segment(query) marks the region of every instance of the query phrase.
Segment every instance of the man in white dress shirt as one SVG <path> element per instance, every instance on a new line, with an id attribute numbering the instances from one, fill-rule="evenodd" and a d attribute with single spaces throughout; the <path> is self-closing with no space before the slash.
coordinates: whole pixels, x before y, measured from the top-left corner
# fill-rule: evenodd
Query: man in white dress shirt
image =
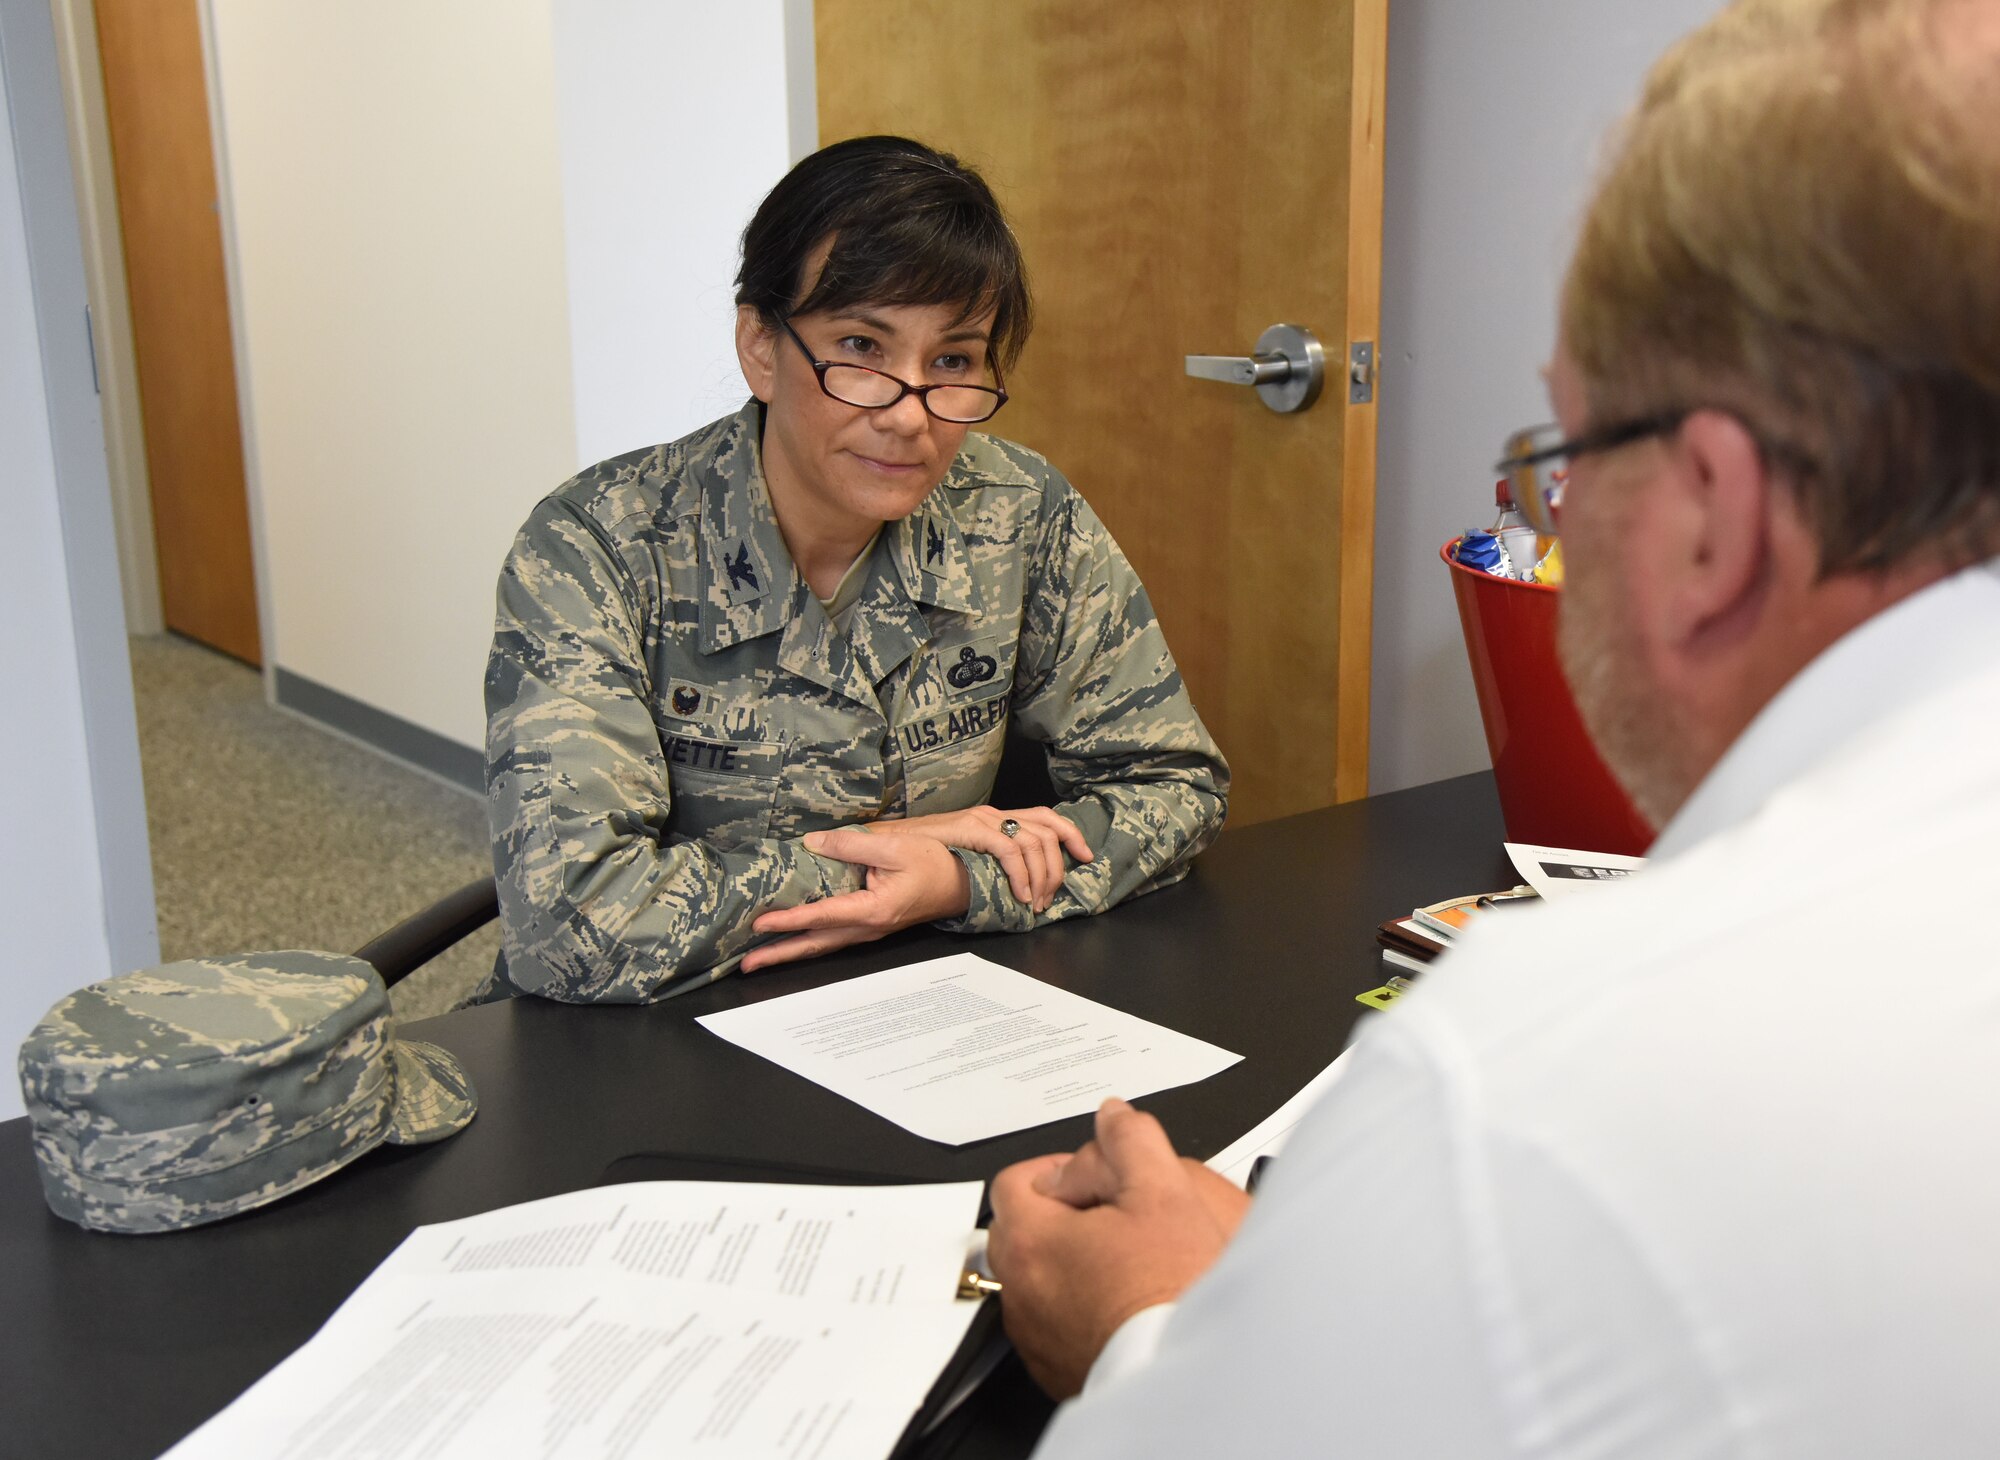
<path id="1" fill-rule="evenodd" d="M 1743 0 L 1658 63 L 1592 201 L 1566 281 L 1551 393 L 1565 443 L 1522 455 L 1517 481 L 1553 484 L 1566 465 L 1564 662 L 1604 754 L 1662 832 L 1646 872 L 1602 893 L 1488 924 L 1357 1041 L 1347 1075 L 1295 1135 L 1254 1202 L 1173 1151 L 1156 1121 L 1114 1102 L 1082 1152 L 1013 1166 L 995 1181 L 991 1252 L 1013 1337 L 1039 1381 L 1061 1399 L 1042 1456 L 1323 1455 L 1441 1457 L 1934 1457 L 2000 1455 L 2000 863 L 2000 76 L 2000 5 L 1990 0 Z"/>

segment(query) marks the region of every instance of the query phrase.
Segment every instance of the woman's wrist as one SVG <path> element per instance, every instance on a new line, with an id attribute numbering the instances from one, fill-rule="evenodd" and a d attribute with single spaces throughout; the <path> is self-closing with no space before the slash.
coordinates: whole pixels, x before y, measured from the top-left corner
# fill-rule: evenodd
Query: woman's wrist
<path id="1" fill-rule="evenodd" d="M 945 843 L 935 843 L 944 853 L 943 874 L 940 878 L 941 901 L 940 908 L 929 921 L 935 921 L 961 918 L 969 911 L 971 896 L 971 881 L 969 872 L 959 851 Z"/>

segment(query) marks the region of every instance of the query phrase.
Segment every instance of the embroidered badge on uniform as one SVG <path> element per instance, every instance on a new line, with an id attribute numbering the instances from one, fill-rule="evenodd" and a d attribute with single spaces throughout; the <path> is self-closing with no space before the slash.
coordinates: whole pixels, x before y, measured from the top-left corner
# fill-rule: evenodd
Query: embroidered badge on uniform
<path id="1" fill-rule="evenodd" d="M 722 546 L 721 564 L 726 574 L 726 590 L 731 603 L 739 603 L 762 594 L 763 588 L 750 553 L 749 541 L 740 538 L 731 540 Z"/>
<path id="2" fill-rule="evenodd" d="M 684 719 L 692 719 L 698 716 L 706 703 L 713 709 L 713 695 L 705 687 L 678 679 L 670 682 L 667 695 L 668 707 L 674 716 Z"/>
<path id="3" fill-rule="evenodd" d="M 963 690 L 992 679 L 997 671 L 997 662 L 993 657 L 979 654 L 973 646 L 965 646 L 960 649 L 958 662 L 947 669 L 945 677 L 953 688 Z"/>

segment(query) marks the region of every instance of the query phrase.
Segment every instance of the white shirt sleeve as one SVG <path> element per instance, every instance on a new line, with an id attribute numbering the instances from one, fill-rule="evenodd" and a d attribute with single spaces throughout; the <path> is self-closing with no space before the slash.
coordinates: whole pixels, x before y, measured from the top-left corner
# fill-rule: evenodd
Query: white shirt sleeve
<path id="1" fill-rule="evenodd" d="M 1142 1369 L 1154 1356 L 1168 1321 L 1177 1306 L 1172 1303 L 1162 1303 L 1140 1310 L 1125 1321 L 1101 1350 L 1085 1380 L 1082 1393 L 1087 1395 L 1108 1387 L 1125 1375 Z"/>
<path id="2" fill-rule="evenodd" d="M 1356 1048 L 1350 1075 L 1300 1126 L 1219 1263 L 1172 1308 L 1135 1315 L 1107 1347 L 1082 1394 L 1057 1410 L 1037 1460 L 1256 1454 L 1366 1457 L 1689 1456 L 1716 1454 L 1674 1416 L 1715 1410 L 1698 1365 L 1652 1341 L 1665 1299 L 1618 1229 L 1565 1172 L 1520 1143 L 1489 1140 L 1457 1050 L 1442 1057 L 1411 1009 L 1399 1009 Z"/>

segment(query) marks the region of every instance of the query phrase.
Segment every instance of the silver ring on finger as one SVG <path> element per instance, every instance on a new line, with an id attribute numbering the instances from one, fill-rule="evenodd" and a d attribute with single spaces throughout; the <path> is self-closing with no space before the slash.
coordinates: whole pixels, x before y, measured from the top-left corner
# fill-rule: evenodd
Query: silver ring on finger
<path id="1" fill-rule="evenodd" d="M 1002 821 L 999 828 L 1002 834 L 1011 839 L 1017 837 L 1021 829 L 1021 825 L 1016 819 L 1008 818 Z"/>

